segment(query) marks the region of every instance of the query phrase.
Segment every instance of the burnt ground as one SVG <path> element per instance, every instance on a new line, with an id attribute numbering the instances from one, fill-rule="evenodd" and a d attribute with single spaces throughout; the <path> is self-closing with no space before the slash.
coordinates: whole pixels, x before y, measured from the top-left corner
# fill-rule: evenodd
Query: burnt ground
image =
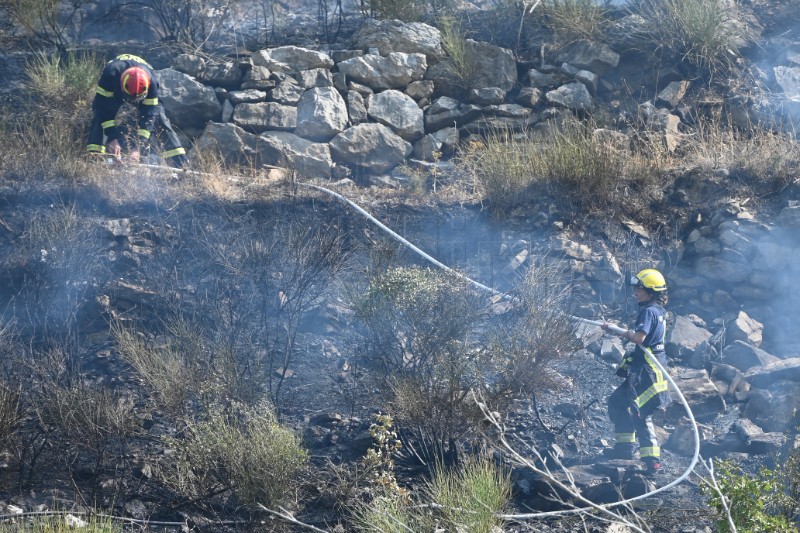
<path id="1" fill-rule="evenodd" d="M 13 320 L 34 354 L 40 354 L 24 322 L 31 309 L 58 311 L 74 321 L 75 332 L 69 332 L 72 367 L 86 383 L 140 396 L 141 382 L 116 350 L 107 325 L 119 316 L 158 339 L 159 323 L 175 311 L 175 300 L 201 313 L 209 304 L 199 296 L 212 268 L 197 249 L 211 231 L 220 242 L 235 242 L 239 233 L 292 220 L 310 226 L 333 223 L 347 235 L 347 245 L 353 252 L 349 267 L 331 280 L 324 300 L 312 306 L 299 331 L 297 356 L 289 364 L 279 399 L 282 420 L 305 437 L 313 462 L 298 496 L 298 518 L 326 530 L 347 523 L 341 481 L 332 474 L 328 463 L 355 464 L 363 447 L 363 434 L 382 405 L 378 389 L 368 382 L 359 382 L 343 281 L 363 286 L 365 270 L 383 264 L 426 264 L 347 207 L 329 198 L 269 183 L 248 185 L 249 193 L 264 198 L 260 201 L 205 196 L 204 187 L 190 179 L 127 170 L 113 171 L 93 185 L 62 188 L 7 182 L 0 203 L 0 244 L 4 258 L 6 321 Z M 143 502 L 150 520 L 202 522 L 204 512 L 189 505 L 176 505 L 153 478 L 141 473 L 156 464 L 164 449 L 157 437 L 176 431 L 169 418 L 142 399 L 136 414 L 145 430 L 126 444 L 127 453 L 104 460 L 98 471 L 91 454 L 75 452 L 75 444 L 64 447 L 45 438 L 39 465 L 29 469 L 17 458 L 10 458 L 2 486 L 3 500 L 28 509 L 58 496 L 63 508 L 96 500 L 122 516 L 132 516 L 131 502 Z M 544 250 L 552 229 L 534 226 L 523 219 L 499 223 L 474 203 L 398 198 L 394 192 L 343 190 L 384 223 L 439 260 L 494 288 L 510 290 L 520 274 L 507 270 L 508 257 L 500 252 L 502 245 L 525 240 L 532 250 Z M 563 379 L 556 390 L 539 395 L 535 404 L 522 397 L 504 420 L 511 441 L 545 450 L 554 444 L 563 451 L 565 464 L 589 465 L 614 434 L 605 414 L 605 398 L 618 383 L 611 364 L 583 351 L 557 365 Z M 47 239 L 33 232 L 34 222 L 49 213 L 73 213 L 81 230 L 63 236 L 78 255 L 58 255 L 64 267 L 50 273 L 65 276 L 56 285 L 81 274 L 91 288 L 71 295 L 83 301 L 73 317 L 57 291 L 44 293 L 51 299 L 20 313 L 19 299 L 27 276 L 31 276 Z M 699 528 L 709 522 L 709 510 L 701 505 L 695 477 L 638 507 L 655 531 L 685 531 L 687 524 Z M 509 525 L 509 531 L 575 531 L 577 519 L 563 518 Z M 424 470 L 401 453 L 396 465 L 399 482 L 413 488 L 425 478 Z M 664 472 L 655 481 L 662 486 L 681 474 L 689 460 L 666 451 Z M 553 507 L 539 498 L 517 492 L 516 512 Z M 58 333 L 57 322 L 42 318 L 26 325 Z M 129 231 L 114 233 L 110 221 L 129 220 Z M 492 433 L 474 435 L 473 445 L 492 441 Z M 8 361 L 13 366 L 5 371 L 20 380 L 19 361 Z M 529 474 L 519 468 L 514 475 L 531 482 Z M 617 307 L 623 320 L 626 307 L 623 296 Z M 72 462 L 65 465 L 58 456 L 68 452 Z M 108 298 L 106 306 L 87 305 Z M 25 427 L 32 430 L 38 425 L 30 419 Z M 212 524 L 207 531 L 222 530 Z M 53 246 L 51 259 L 60 248 Z"/>

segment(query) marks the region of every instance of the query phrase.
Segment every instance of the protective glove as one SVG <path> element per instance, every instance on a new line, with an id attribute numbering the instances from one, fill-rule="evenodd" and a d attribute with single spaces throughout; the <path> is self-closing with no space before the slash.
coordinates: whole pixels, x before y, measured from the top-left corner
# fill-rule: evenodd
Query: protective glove
<path id="1" fill-rule="evenodd" d="M 628 370 L 626 368 L 620 367 L 616 369 L 616 375 L 622 378 L 627 378 L 628 374 Z"/>

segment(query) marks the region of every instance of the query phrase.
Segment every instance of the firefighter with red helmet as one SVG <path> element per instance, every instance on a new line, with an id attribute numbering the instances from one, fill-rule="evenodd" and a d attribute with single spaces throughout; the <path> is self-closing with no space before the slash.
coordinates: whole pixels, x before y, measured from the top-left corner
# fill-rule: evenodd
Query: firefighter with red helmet
<path id="1" fill-rule="evenodd" d="M 151 66 L 143 59 L 135 55 L 123 54 L 108 62 L 101 73 L 92 107 L 94 114 L 90 129 L 87 146 L 87 152 L 119 156 L 125 148 L 132 161 L 139 161 L 140 151 L 149 150 L 149 142 L 154 131 L 163 149 L 159 155 L 173 166 L 182 167 L 186 162 L 186 152 L 166 116 L 158 98 L 159 84 Z M 138 115 L 138 129 L 134 139 L 128 139 L 123 128 L 117 123 L 117 114 L 122 105 L 127 102 L 137 107 Z"/>

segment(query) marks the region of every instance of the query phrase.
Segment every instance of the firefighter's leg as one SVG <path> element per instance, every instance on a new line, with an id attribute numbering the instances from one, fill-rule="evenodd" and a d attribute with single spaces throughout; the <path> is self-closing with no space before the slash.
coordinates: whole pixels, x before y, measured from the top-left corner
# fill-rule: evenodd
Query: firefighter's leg
<path id="1" fill-rule="evenodd" d="M 609 417 L 615 428 L 615 444 L 613 449 L 608 454 L 610 458 L 629 459 L 634 458 L 636 437 L 636 430 L 630 407 L 632 389 L 627 381 L 615 390 L 610 396 L 608 402 L 608 411 Z"/>
<path id="2" fill-rule="evenodd" d="M 163 106 L 159 106 L 159 110 L 156 122 L 156 135 L 160 144 L 163 149 L 159 155 L 164 159 L 172 166 L 179 168 L 184 166 L 187 162 L 186 151 L 182 146 L 179 138 L 173 129 L 170 122 L 165 114 Z"/>
<path id="3" fill-rule="evenodd" d="M 102 154 L 106 152 L 105 142 L 105 138 L 101 124 L 99 119 L 96 117 L 91 121 L 87 143 L 87 153 L 95 153 Z"/>
<path id="4" fill-rule="evenodd" d="M 634 421 L 636 434 L 638 438 L 640 454 L 641 459 L 646 461 L 650 459 L 659 460 L 661 453 L 657 438 L 655 427 L 652 420 L 653 409 L 647 404 L 656 403 L 655 398 L 641 408 L 639 415 L 635 417 Z"/>

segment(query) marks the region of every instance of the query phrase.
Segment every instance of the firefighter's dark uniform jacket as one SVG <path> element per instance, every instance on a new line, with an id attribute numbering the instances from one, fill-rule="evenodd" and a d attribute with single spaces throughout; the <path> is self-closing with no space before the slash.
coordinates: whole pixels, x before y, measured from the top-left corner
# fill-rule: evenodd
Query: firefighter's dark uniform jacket
<path id="1" fill-rule="evenodd" d="M 87 145 L 87 152 L 105 153 L 107 144 L 115 139 L 124 146 L 123 132 L 117 123 L 116 116 L 123 103 L 128 102 L 136 106 L 138 117 L 137 141 L 140 146 L 146 146 L 156 127 L 160 129 L 159 133 L 163 138 L 164 151 L 159 155 L 173 163 L 183 164 L 185 151 L 166 117 L 158 99 L 159 91 L 159 82 L 150 65 L 140 57 L 125 54 L 117 57 L 108 63 L 104 68 L 99 79 L 92 107 L 94 114 Z M 138 67 L 144 69 L 150 77 L 150 84 L 147 93 L 143 99 L 136 101 L 122 91 L 121 78 L 124 71 L 132 67 Z"/>
<path id="2" fill-rule="evenodd" d="M 667 363 L 664 348 L 666 328 L 665 323 L 666 311 L 660 306 L 651 302 L 643 305 L 639 313 L 634 330 L 646 332 L 646 336 L 641 345 L 637 345 L 633 352 L 625 357 L 619 367 L 620 371 L 626 376 L 625 382 L 616 389 L 609 399 L 609 415 L 615 426 L 617 444 L 634 444 L 638 439 L 641 457 L 660 457 L 660 451 L 650 416 L 658 409 L 665 408 L 671 401 L 667 381 L 660 368 L 655 363 L 656 359 L 665 369 Z"/>

